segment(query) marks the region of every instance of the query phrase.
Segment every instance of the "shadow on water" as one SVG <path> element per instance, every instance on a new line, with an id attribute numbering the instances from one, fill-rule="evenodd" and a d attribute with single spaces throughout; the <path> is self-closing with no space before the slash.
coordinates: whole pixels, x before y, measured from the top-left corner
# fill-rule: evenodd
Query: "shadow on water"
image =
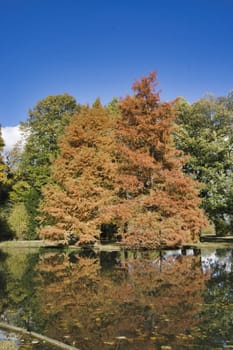
<path id="1" fill-rule="evenodd" d="M 30 252 L 26 250 L 12 251 L 5 253 L 0 251 L 0 311 L 2 319 L 10 323 L 48 336 L 84 350 L 100 350 L 162 349 L 166 346 L 175 349 L 219 349 L 233 344 L 233 287 L 232 250 L 170 251 L 129 251 L 97 252 L 86 249 L 82 251 L 64 251 L 46 250 Z"/>

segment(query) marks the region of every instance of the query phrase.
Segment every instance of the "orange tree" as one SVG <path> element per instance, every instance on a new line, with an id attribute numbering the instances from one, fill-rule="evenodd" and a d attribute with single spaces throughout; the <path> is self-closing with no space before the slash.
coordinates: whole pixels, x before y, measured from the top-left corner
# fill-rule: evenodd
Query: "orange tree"
<path id="1" fill-rule="evenodd" d="M 164 255 L 157 251 L 137 252 L 137 257 L 129 251 L 127 257 L 121 252 L 115 252 L 114 258 L 112 253 L 93 253 L 88 257 L 87 252 L 79 254 L 74 251 L 72 253 L 64 252 L 46 252 L 40 255 L 40 259 L 36 267 L 38 279 L 38 286 L 35 293 L 41 305 L 40 311 L 42 319 L 47 319 L 46 328 L 46 335 L 56 339 L 60 339 L 65 330 L 69 343 L 77 342 L 80 349 L 92 349 L 95 343 L 95 349 L 109 350 L 111 347 L 116 349 L 119 338 L 124 339 L 125 345 L 119 348 L 130 350 L 135 349 L 157 349 L 169 341 L 172 349 L 184 349 L 191 348 L 194 342 L 199 323 L 206 321 L 199 316 L 202 308 L 205 284 L 209 277 L 209 273 L 203 274 L 201 269 L 200 256 Z M 106 257 L 112 264 L 111 268 L 106 262 Z"/>
<path id="2" fill-rule="evenodd" d="M 114 126 L 116 119 L 110 114 L 106 108 L 102 107 L 98 99 L 92 107 L 83 107 L 80 114 L 74 115 L 64 135 L 60 141 L 60 154 L 54 162 L 52 168 L 52 182 L 44 187 L 43 193 L 44 200 L 41 206 L 42 216 L 41 215 L 42 226 L 40 229 L 40 236 L 55 239 L 60 239 L 65 237 L 67 233 L 75 233 L 79 239 L 79 243 L 92 242 L 98 239 L 101 225 L 104 221 L 104 208 L 113 202 L 115 190 L 113 184 L 116 177 L 115 148 Z"/>
<path id="3" fill-rule="evenodd" d="M 197 183 L 182 173 L 182 167 L 185 161 L 182 152 L 177 150 L 174 145 L 172 136 L 175 128 L 175 122 L 176 116 L 173 104 L 160 102 L 159 94 L 156 90 L 156 75 L 153 71 L 148 77 L 144 77 L 133 85 L 134 94 L 121 100 L 119 106 L 121 117 L 118 122 L 117 129 L 118 151 L 117 159 L 118 165 L 118 182 L 119 190 L 118 194 L 119 200 L 117 204 L 108 208 L 109 215 L 122 228 L 123 236 L 123 242 L 131 246 L 142 247 L 156 247 L 165 244 L 170 246 L 197 240 L 199 234 L 202 227 L 208 223 L 201 209 L 199 209 L 200 201 L 198 196 L 199 190 Z"/>
<path id="4" fill-rule="evenodd" d="M 41 236 L 55 239 L 62 238 L 69 232 L 75 232 L 79 238 L 79 242 L 92 242 L 99 238 L 101 229 L 117 229 L 125 245 L 136 247 L 156 248 L 163 245 L 172 246 L 197 240 L 201 228 L 207 224 L 203 211 L 199 208 L 200 200 L 198 196 L 200 185 L 182 172 L 185 159 L 182 153 L 175 148 L 172 135 L 175 129 L 176 112 L 172 103 L 162 103 L 156 90 L 156 74 L 152 73 L 148 76 L 133 84 L 134 95 L 121 100 L 119 104 L 119 113 L 113 114 L 107 109 L 102 107 L 98 99 L 92 108 L 87 107 L 83 108 L 81 114 L 73 117 L 60 143 L 60 154 L 53 163 L 51 183 L 45 186 L 43 192 L 44 200 L 41 206 L 43 226 L 40 231 Z"/>

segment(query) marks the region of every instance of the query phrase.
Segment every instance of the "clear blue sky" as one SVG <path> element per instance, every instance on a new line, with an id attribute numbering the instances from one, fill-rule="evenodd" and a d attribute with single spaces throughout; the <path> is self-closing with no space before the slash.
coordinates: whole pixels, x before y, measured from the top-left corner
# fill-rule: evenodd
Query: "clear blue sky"
<path id="1" fill-rule="evenodd" d="M 110 101 L 114 95 L 118 97 L 131 93 L 131 85 L 137 79 L 155 69 L 158 73 L 159 87 L 162 91 L 161 96 L 162 100 L 171 100 L 178 96 L 183 96 L 191 102 L 201 97 L 208 91 L 218 95 L 226 95 L 233 87 L 233 0 L 89 0 L 0 0 L 0 123 L 4 126 L 12 126 L 26 120 L 28 109 L 33 107 L 37 101 L 47 96 L 67 92 L 76 98 L 79 103 L 93 102 L 99 95 L 104 104 Z"/>

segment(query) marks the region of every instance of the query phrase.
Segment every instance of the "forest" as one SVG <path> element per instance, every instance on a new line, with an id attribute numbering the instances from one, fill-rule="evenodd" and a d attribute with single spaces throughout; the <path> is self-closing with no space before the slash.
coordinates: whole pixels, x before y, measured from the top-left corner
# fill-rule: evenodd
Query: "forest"
<path id="1" fill-rule="evenodd" d="M 13 149 L 6 154 L 3 153 L 4 141 L 0 136 L 0 240 L 28 240 L 41 239 L 73 241 L 80 246 L 97 242 L 120 242 L 126 247 L 145 248 L 172 247 L 186 243 L 197 242 L 202 232 L 212 231 L 221 236 L 231 234 L 233 227 L 233 92 L 221 97 L 207 95 L 191 104 L 182 97 L 177 97 L 174 101 L 166 102 L 161 101 L 155 71 L 132 84 L 132 94 L 119 99 L 114 97 L 108 105 L 102 105 L 99 98 L 91 105 L 81 105 L 70 94 L 52 95 L 39 101 L 29 111 L 27 120 L 19 124 L 25 141 L 17 143 Z"/>

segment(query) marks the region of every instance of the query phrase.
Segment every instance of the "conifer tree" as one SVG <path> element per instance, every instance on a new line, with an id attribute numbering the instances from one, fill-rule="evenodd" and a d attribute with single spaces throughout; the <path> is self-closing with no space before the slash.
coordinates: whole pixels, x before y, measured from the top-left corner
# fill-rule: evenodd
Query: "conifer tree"
<path id="1" fill-rule="evenodd" d="M 148 77 L 144 77 L 133 85 L 134 94 L 121 100 L 119 106 L 122 116 L 117 125 L 118 149 L 118 161 L 119 203 L 107 209 L 113 221 L 117 222 L 123 233 L 123 241 L 130 246 L 158 247 L 164 244 L 173 246 L 178 244 L 197 240 L 202 227 L 206 225 L 207 221 L 201 209 L 199 209 L 200 201 L 198 196 L 199 190 L 197 183 L 182 173 L 182 167 L 185 160 L 181 152 L 174 147 L 172 134 L 176 117 L 173 103 L 161 103 L 159 94 L 156 90 L 156 75 L 153 71 Z"/>
<path id="2" fill-rule="evenodd" d="M 114 133 L 115 118 L 110 114 L 106 108 L 102 107 L 98 99 L 92 107 L 83 107 L 81 113 L 74 115 L 69 126 L 67 127 L 65 135 L 60 141 L 60 154 L 53 164 L 52 169 L 52 177 L 53 183 L 46 185 L 43 191 L 44 201 L 41 207 L 43 214 L 41 218 L 42 226 L 40 230 L 40 235 L 47 238 L 58 239 L 66 237 L 67 233 L 75 233 L 79 239 L 79 243 L 92 242 L 99 238 L 100 226 L 106 220 L 103 208 L 113 201 L 115 188 L 114 190 L 113 181 L 116 177 L 115 173 L 116 163 L 114 162 L 115 152 L 114 144 L 115 140 Z"/>
<path id="3" fill-rule="evenodd" d="M 156 74 L 152 73 L 148 76 L 133 84 L 134 95 L 121 100 L 115 116 L 108 108 L 103 108 L 98 99 L 92 108 L 87 107 L 83 108 L 81 114 L 73 117 L 64 136 L 60 141 L 60 152 L 52 167 L 52 182 L 43 189 L 44 201 L 41 207 L 42 212 L 40 233 L 41 237 L 48 237 L 54 239 L 64 238 L 69 233 L 75 233 L 79 238 L 79 243 L 92 242 L 100 238 L 101 227 L 108 225 L 114 230 L 117 226 L 118 233 L 122 235 L 122 240 L 125 245 L 136 247 L 156 248 L 163 245 L 172 246 L 197 240 L 202 227 L 208 223 L 203 211 L 199 209 L 200 201 L 199 195 L 200 185 L 182 172 L 185 159 L 182 152 L 175 148 L 172 135 L 175 129 L 175 109 L 172 103 L 162 103 L 156 89 Z"/>

